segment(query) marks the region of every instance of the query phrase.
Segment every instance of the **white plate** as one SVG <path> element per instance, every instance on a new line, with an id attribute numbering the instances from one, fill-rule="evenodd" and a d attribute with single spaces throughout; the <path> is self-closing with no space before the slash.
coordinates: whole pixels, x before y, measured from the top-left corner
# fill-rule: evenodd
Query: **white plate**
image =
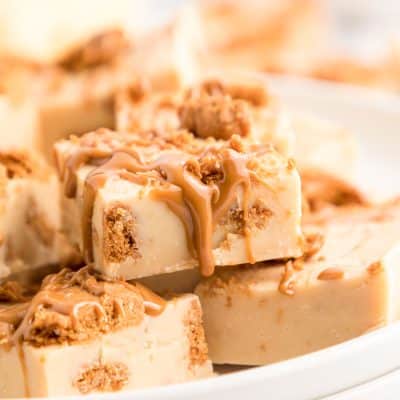
<path id="1" fill-rule="evenodd" d="M 268 78 L 269 85 L 280 97 L 289 108 L 314 114 L 340 124 L 354 131 L 357 136 L 360 146 L 360 158 L 357 174 L 357 178 L 360 184 L 368 193 L 378 197 L 385 197 L 400 194 L 400 176 L 397 172 L 400 166 L 400 96 L 385 93 L 346 85 L 334 84 L 292 77 L 272 77 Z"/>
<path id="2" fill-rule="evenodd" d="M 324 398 L 323 400 L 373 400 L 377 399 L 382 400 L 398 400 L 400 396 L 400 369 L 378 378 L 335 395 Z"/>
<path id="3" fill-rule="evenodd" d="M 339 345 L 294 359 L 269 366 L 254 368 L 192 383 L 114 394 L 88 396 L 87 399 L 142 400 L 220 400 L 224 398 L 231 400 L 255 400 L 259 399 L 284 400 L 308 400 L 336 394 L 342 391 L 365 383 L 390 373 L 400 367 L 400 322 Z M 380 94 L 364 90 L 292 78 L 271 78 L 270 83 L 290 107 L 310 112 L 342 123 L 355 131 L 359 137 L 362 149 L 361 156 L 362 173 L 358 176 L 364 187 L 386 195 L 397 194 L 400 188 L 400 176 L 397 172 L 400 166 L 400 99 L 395 96 Z M 365 397 L 367 392 L 361 392 L 364 396 L 362 400 L 376 398 L 378 393 L 375 389 L 374 396 Z M 347 398 L 338 396 L 330 400 L 340 400 Z"/>

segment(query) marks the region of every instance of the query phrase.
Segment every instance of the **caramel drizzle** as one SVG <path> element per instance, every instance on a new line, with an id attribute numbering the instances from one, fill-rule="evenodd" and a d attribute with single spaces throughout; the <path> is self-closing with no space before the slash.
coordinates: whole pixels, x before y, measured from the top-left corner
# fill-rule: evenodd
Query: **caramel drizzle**
<path id="1" fill-rule="evenodd" d="M 134 285 L 141 295 L 144 300 L 144 305 L 146 314 L 152 316 L 156 316 L 162 313 L 166 306 L 167 302 L 161 297 L 146 287 L 137 282 L 136 282 L 129 285 Z"/>
<path id="2" fill-rule="evenodd" d="M 234 151 L 230 149 L 226 149 L 222 165 L 224 172 L 224 179 L 222 183 L 219 187 L 219 193 L 218 200 L 214 209 L 214 224 L 216 224 L 227 212 L 233 202 L 239 186 L 243 186 L 243 192 L 244 232 L 248 262 L 252 264 L 256 261 L 252 251 L 251 242 L 251 232 L 248 226 L 249 205 L 249 201 L 251 186 L 251 179 L 252 173 L 247 167 L 248 156 Z"/>
<path id="3" fill-rule="evenodd" d="M 19 324 L 24 317 L 29 306 L 29 302 L 25 303 L 20 303 L 14 304 L 4 308 L 0 308 L 0 322 L 3 322 L 14 326 Z"/>
<path id="4" fill-rule="evenodd" d="M 219 220 L 228 210 L 234 201 L 238 186 L 243 186 L 243 200 L 246 248 L 249 262 L 255 263 L 250 240 L 250 230 L 247 226 L 249 193 L 251 185 L 251 172 L 247 167 L 249 156 L 230 149 L 220 150 L 223 181 L 207 185 L 187 168 L 189 159 L 189 155 L 177 150 L 165 151 L 156 160 L 146 163 L 142 161 L 137 153 L 130 149 L 121 149 L 108 154 L 99 150 L 84 148 L 79 151 L 68 160 L 66 173 L 64 177 L 66 184 L 66 196 L 71 197 L 76 196 L 76 170 L 83 164 L 93 161 L 99 166 L 90 172 L 86 179 L 83 200 L 82 232 L 83 236 L 83 251 L 86 262 L 90 263 L 94 261 L 93 249 L 92 226 L 93 211 L 96 194 L 105 184 L 109 178 L 115 175 L 132 182 L 141 184 L 149 178 L 144 174 L 154 170 L 160 172 L 159 180 L 170 183 L 152 190 L 152 197 L 165 202 L 168 206 L 181 220 L 185 228 L 189 249 L 193 256 L 197 255 L 202 275 L 209 276 L 213 274 L 215 267 L 212 239 L 214 229 Z"/>
<path id="5" fill-rule="evenodd" d="M 19 344 L 28 333 L 34 317 L 35 312 L 42 307 L 66 316 L 71 318 L 72 325 L 75 329 L 79 320 L 79 310 L 83 307 L 89 305 L 94 307 L 95 311 L 100 319 L 107 319 L 107 314 L 99 297 L 107 292 L 113 296 L 115 305 L 118 312 L 124 317 L 124 308 L 118 298 L 118 288 L 113 285 L 122 285 L 129 290 L 137 292 L 143 298 L 144 309 L 145 313 L 150 316 L 157 316 L 163 312 L 168 302 L 150 290 L 138 283 L 131 283 L 120 281 L 116 284 L 111 283 L 106 290 L 106 282 L 97 280 L 94 276 L 89 276 L 87 267 L 74 274 L 73 278 L 68 281 L 60 281 L 60 277 L 63 273 L 48 276 L 43 283 L 42 289 L 34 296 L 30 302 L 15 304 L 0 310 L 0 322 L 5 322 L 14 326 L 16 329 L 12 336 L 10 342 L 14 344 Z M 78 277 L 84 275 L 86 290 L 80 287 Z"/>
<path id="6" fill-rule="evenodd" d="M 26 362 L 25 354 L 24 349 L 22 345 L 22 343 L 18 343 L 17 346 L 17 350 L 19 359 L 21 366 L 24 382 L 24 393 L 26 398 L 30 398 L 30 389 L 28 379 L 28 370 Z"/>
<path id="7" fill-rule="evenodd" d="M 78 312 L 81 307 L 88 304 L 93 305 L 96 311 L 101 318 L 105 318 L 105 312 L 97 297 L 76 287 L 66 288 L 62 288 L 62 291 L 50 287 L 50 288 L 41 290 L 32 300 L 22 322 L 16 330 L 13 336 L 12 341 L 16 343 L 20 342 L 22 338 L 26 337 L 34 317 L 34 315 L 39 308 L 43 307 L 57 313 L 71 317 L 72 324 L 75 328 L 78 320 Z"/>

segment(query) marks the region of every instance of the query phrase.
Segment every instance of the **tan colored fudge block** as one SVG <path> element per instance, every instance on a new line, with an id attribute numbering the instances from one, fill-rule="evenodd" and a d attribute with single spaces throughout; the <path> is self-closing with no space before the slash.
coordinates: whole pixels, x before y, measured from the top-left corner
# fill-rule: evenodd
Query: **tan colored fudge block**
<path id="1" fill-rule="evenodd" d="M 126 390 L 177 383 L 212 376 L 212 365 L 208 358 L 202 320 L 201 308 L 197 296 L 188 294 L 164 300 L 139 284 L 129 284 L 121 281 L 105 282 L 88 273 L 86 268 L 76 273 L 65 270 L 56 276 L 49 276 L 39 292 L 27 303 L 0 305 L 0 358 L 1 376 L 9 378 L 0 383 L 0 395 L 6 398 L 75 395 Z M 24 307 L 25 313 L 18 314 L 13 307 Z M 10 316 L 14 315 L 14 322 L 10 324 Z"/>
<path id="2" fill-rule="evenodd" d="M 133 40 L 127 33 L 117 29 L 108 29 L 86 38 L 77 44 L 51 64 L 32 65 L 23 60 L 8 61 L 2 68 L 0 86 L 4 88 L 4 100 L 7 105 L 5 113 L 9 111 L 8 102 L 15 103 L 16 112 L 25 118 L 21 120 L 12 116 L 6 116 L 10 123 L 0 123 L 0 129 L 10 131 L 16 130 L 46 156 L 48 161 L 53 162 L 52 146 L 55 142 L 72 134 L 78 135 L 101 127 L 112 128 L 115 123 L 113 96 L 118 89 L 128 86 L 139 77 L 149 80 L 155 91 L 175 90 L 192 81 L 197 74 L 197 44 L 189 22 L 182 16 L 160 31 Z M 20 112 L 22 108 L 30 112 L 35 123 L 19 125 L 28 118 Z M 3 106 L 0 101 L 0 116 Z"/>
<path id="3" fill-rule="evenodd" d="M 213 265 L 229 265 L 295 256 L 301 254 L 301 200 L 299 176 L 292 163 L 280 155 L 270 146 L 247 144 L 235 136 L 230 142 L 198 139 L 181 130 L 165 139 L 153 134 L 129 135 L 105 130 L 91 133 L 69 141 L 59 142 L 56 146 L 58 165 L 68 197 L 64 207 L 66 217 L 64 224 L 72 242 L 80 247 L 86 257 L 92 257 L 97 270 L 109 276 L 119 276 L 130 279 L 192 268 L 199 263 L 203 273 L 207 275 L 213 272 Z M 92 164 L 100 162 L 106 169 L 100 184 L 92 193 L 89 180 L 99 172 Z M 126 159 L 121 170 L 110 165 L 122 157 Z M 126 151 L 136 152 L 138 156 L 127 155 Z M 83 161 L 85 151 L 90 157 Z M 111 156 L 114 161 L 104 164 Z M 108 174 L 108 164 L 113 170 Z M 135 161 L 137 157 L 141 160 L 138 165 Z M 144 168 L 147 172 L 139 172 Z"/>
<path id="4" fill-rule="evenodd" d="M 400 251 L 399 243 L 400 207 L 396 204 L 371 209 L 355 208 L 333 212 L 316 226 L 309 226 L 304 229 L 314 241 L 307 260 L 301 259 L 290 263 L 261 264 L 245 269 L 219 270 L 217 274 L 199 284 L 195 292 L 200 298 L 204 312 L 205 327 L 210 351 L 210 356 L 214 363 L 225 364 L 259 365 L 275 362 L 315 351 L 351 339 L 392 322 L 399 317 Z M 322 247 L 318 250 L 317 242 L 322 243 Z"/>
<path id="5" fill-rule="evenodd" d="M 136 132 L 143 130 L 154 130 L 161 135 L 165 136 L 171 131 L 181 128 L 187 129 L 196 136 L 204 139 L 210 137 L 227 140 L 235 134 L 258 143 L 272 143 L 281 154 L 288 156 L 293 155 L 295 142 L 295 134 L 288 114 L 275 98 L 269 94 L 264 80 L 243 74 L 228 74 L 223 78 L 207 77 L 197 83 L 182 90 L 177 90 L 167 93 L 160 93 L 152 90 L 150 83 L 142 79 L 116 95 L 116 128 L 121 131 Z"/>
<path id="6" fill-rule="evenodd" d="M 5 276 L 11 273 L 18 273 L 25 269 L 32 269 L 52 264 L 67 262 L 74 252 L 61 232 L 60 197 L 60 186 L 56 174 L 41 160 L 25 152 L 0 152 L 0 229 L 1 241 L 0 248 L 2 264 L 0 271 L 0 276 Z"/>

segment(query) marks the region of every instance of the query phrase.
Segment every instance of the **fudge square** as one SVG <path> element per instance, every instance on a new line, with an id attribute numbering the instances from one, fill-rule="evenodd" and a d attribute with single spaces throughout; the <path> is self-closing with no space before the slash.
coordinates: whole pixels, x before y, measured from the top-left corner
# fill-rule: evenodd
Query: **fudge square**
<path id="1" fill-rule="evenodd" d="M 324 215 L 317 226 L 305 227 L 310 247 L 305 256 L 294 261 L 265 264 L 261 263 L 247 268 L 220 269 L 216 275 L 201 282 L 194 292 L 199 295 L 203 307 L 205 328 L 212 362 L 219 364 L 259 365 L 275 362 L 315 351 L 353 338 L 385 325 L 399 317 L 400 251 L 399 243 L 400 221 L 400 203 L 372 208 L 351 207 Z"/>
<path id="2" fill-rule="evenodd" d="M 60 197 L 60 185 L 55 172 L 39 157 L 32 152 L 20 151 L 12 151 L 8 152 L 0 151 L 0 278 L 29 269 L 31 270 L 51 264 L 67 263 L 74 258 L 74 250 L 61 232 Z"/>
<path id="3" fill-rule="evenodd" d="M 35 397 L 85 394 L 95 392 L 127 390 L 142 387 L 183 382 L 212 375 L 212 365 L 208 358 L 199 299 L 193 294 L 182 295 L 165 300 L 140 284 L 121 281 L 105 281 L 90 272 L 88 268 L 84 268 L 77 272 L 65 269 L 57 274 L 47 276 L 37 294 L 30 299 L 15 296 L 15 290 L 0 306 L 0 371 L 1 375 L 0 392 L 1 397 Z M 3 289 L 2 298 L 7 294 Z"/>
<path id="4" fill-rule="evenodd" d="M 27 142 L 26 148 L 30 149 L 32 145 L 45 154 L 48 161 L 52 161 L 52 148 L 55 141 L 67 137 L 71 134 L 82 134 L 88 131 L 102 127 L 112 128 L 115 124 L 114 117 L 113 95 L 120 88 L 129 85 L 137 76 L 144 77 L 151 83 L 154 90 L 163 91 L 175 90 L 191 82 L 197 74 L 197 56 L 199 44 L 190 24 L 191 15 L 187 12 L 167 26 L 151 34 L 135 39 L 121 29 L 107 29 L 79 42 L 65 54 L 54 59 L 52 63 L 30 63 L 20 58 L 16 61 L 3 63 L 0 75 L 0 85 L 4 91 L 0 96 L 0 123 L 2 129 L 11 128 L 17 131 L 19 141 L 14 137 L 8 138 L 0 145 L 1 149 L 14 148 L 15 144 L 21 146 Z"/>
<path id="5" fill-rule="evenodd" d="M 87 262 L 94 264 L 96 270 L 107 276 L 131 279 L 190 268 L 199 265 L 203 275 L 212 275 L 215 265 L 230 265 L 264 260 L 300 256 L 302 251 L 301 216 L 301 193 L 299 176 L 292 161 L 282 157 L 271 146 L 246 143 L 236 136 L 229 141 L 218 141 L 212 138 L 198 140 L 185 130 L 171 133 L 165 138 L 153 133 L 136 135 L 100 130 L 55 145 L 57 165 L 65 187 L 64 227 L 70 240 L 79 246 Z"/>
<path id="6" fill-rule="evenodd" d="M 154 129 L 165 134 L 174 129 L 185 128 L 200 138 L 213 137 L 226 140 L 234 134 L 259 143 L 272 143 L 277 150 L 285 156 L 293 156 L 300 171 L 317 168 L 334 176 L 350 179 L 354 176 L 357 153 L 357 147 L 354 135 L 341 127 L 313 116 L 305 114 L 288 112 L 267 89 L 265 80 L 243 74 L 226 75 L 223 79 L 210 77 L 188 88 L 167 93 L 161 93 L 151 89 L 151 83 L 143 79 L 139 80 L 117 93 L 115 100 L 116 129 L 123 131 L 137 131 Z"/>
<path id="7" fill-rule="evenodd" d="M 116 129 L 120 131 L 136 131 L 154 129 L 165 134 L 172 130 L 182 128 L 188 130 L 200 138 L 213 137 L 217 139 L 228 139 L 235 134 L 253 141 L 261 143 L 272 143 L 281 154 L 288 156 L 294 154 L 295 136 L 288 114 L 279 103 L 268 91 L 264 80 L 241 74 L 230 75 L 223 79 L 210 77 L 186 88 L 162 93 L 155 91 L 149 81 L 145 79 L 138 80 L 117 93 L 115 100 Z"/>

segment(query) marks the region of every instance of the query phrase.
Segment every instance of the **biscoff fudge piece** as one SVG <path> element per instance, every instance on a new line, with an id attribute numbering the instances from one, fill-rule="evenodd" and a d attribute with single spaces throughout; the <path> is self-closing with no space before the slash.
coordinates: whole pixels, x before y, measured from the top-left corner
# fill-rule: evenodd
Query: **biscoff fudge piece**
<path id="1" fill-rule="evenodd" d="M 187 269 L 199 265 L 203 275 L 211 275 L 215 265 L 229 265 L 262 260 L 298 256 L 301 252 L 302 238 L 300 229 L 301 205 L 300 179 L 292 161 L 284 158 L 270 146 L 247 143 L 235 136 L 229 141 L 218 141 L 214 139 L 197 139 L 185 131 L 178 131 L 164 138 L 154 133 L 126 134 L 102 130 L 66 141 L 61 141 L 55 145 L 58 169 L 64 185 L 65 201 L 63 208 L 65 215 L 64 227 L 71 241 L 79 246 L 86 260 L 94 263 L 96 269 L 107 276 L 130 279 Z"/>
<path id="2" fill-rule="evenodd" d="M 242 74 L 228 74 L 223 78 L 209 78 L 184 90 L 167 93 L 156 93 L 147 80 L 139 80 L 116 95 L 116 125 L 118 130 L 130 132 L 139 132 L 143 130 L 153 130 L 165 137 L 170 132 L 180 128 L 187 129 L 197 137 L 204 139 L 210 137 L 226 140 L 235 134 L 257 143 L 272 143 L 281 154 L 294 158 L 300 170 L 320 170 L 335 177 L 352 181 L 357 159 L 357 144 L 353 134 L 340 126 L 307 114 L 286 112 L 277 99 L 268 92 L 265 81 Z"/>
<path id="3" fill-rule="evenodd" d="M 0 307 L 0 368 L 2 379 L 0 385 L 0 397 L 33 397 L 71 395 L 118 391 L 182 382 L 212 376 L 212 366 L 208 356 L 203 327 L 201 307 L 197 296 L 189 294 L 163 299 L 139 283 L 104 280 L 92 273 L 86 267 L 76 272 L 67 269 L 45 278 L 41 288 L 32 298 L 3 298 Z"/>
<path id="4" fill-rule="evenodd" d="M 262 263 L 246 268 L 221 269 L 212 277 L 200 283 L 194 292 L 199 295 L 203 307 L 205 326 L 212 362 L 220 364 L 260 365 L 279 361 L 311 352 L 351 339 L 392 322 L 399 317 L 399 275 L 400 249 L 399 245 L 400 205 L 396 203 L 373 207 L 355 207 L 337 210 L 313 225 L 304 227 L 308 246 L 302 258 L 286 262 Z"/>
<path id="5" fill-rule="evenodd" d="M 0 80 L 0 87 L 3 87 L 5 101 L 10 102 L 16 110 L 27 108 L 32 115 L 28 133 L 22 132 L 25 137 L 29 137 L 39 151 L 44 153 L 49 161 L 52 161 L 52 147 L 55 141 L 67 137 L 71 134 L 79 134 L 102 127 L 113 128 L 115 123 L 113 96 L 118 89 L 127 86 L 139 76 L 150 81 L 155 91 L 175 90 L 193 79 L 196 72 L 195 50 L 196 46 L 188 31 L 189 27 L 187 21 L 182 18 L 175 21 L 163 29 L 149 35 L 134 39 L 121 29 L 106 30 L 78 44 L 51 64 L 31 64 L 23 60 L 10 60 L 4 63 Z M 18 130 L 20 124 L 13 124 L 12 128 Z M 8 148 L 4 144 L 0 144 L 0 149 Z"/>
<path id="6" fill-rule="evenodd" d="M 245 76 L 232 75 L 224 78 L 208 78 L 186 89 L 167 93 L 158 93 L 153 90 L 150 83 L 142 79 L 117 94 L 116 99 L 116 126 L 118 130 L 133 132 L 143 130 L 156 130 L 161 136 L 180 128 L 186 129 L 193 133 L 196 137 L 204 139 L 210 137 L 227 140 L 235 134 L 258 143 L 272 143 L 279 152 L 286 156 L 293 154 L 295 137 L 288 115 L 275 98 L 268 93 L 265 82 L 261 79 Z"/>
<path id="7" fill-rule="evenodd" d="M 56 175 L 40 158 L 26 152 L 0 152 L 0 250 L 1 258 L 0 277 L 13 273 L 18 273 L 26 269 L 33 269 L 51 264 L 68 262 L 74 258 L 74 251 L 61 232 L 61 219 L 60 212 L 59 183 Z"/>

